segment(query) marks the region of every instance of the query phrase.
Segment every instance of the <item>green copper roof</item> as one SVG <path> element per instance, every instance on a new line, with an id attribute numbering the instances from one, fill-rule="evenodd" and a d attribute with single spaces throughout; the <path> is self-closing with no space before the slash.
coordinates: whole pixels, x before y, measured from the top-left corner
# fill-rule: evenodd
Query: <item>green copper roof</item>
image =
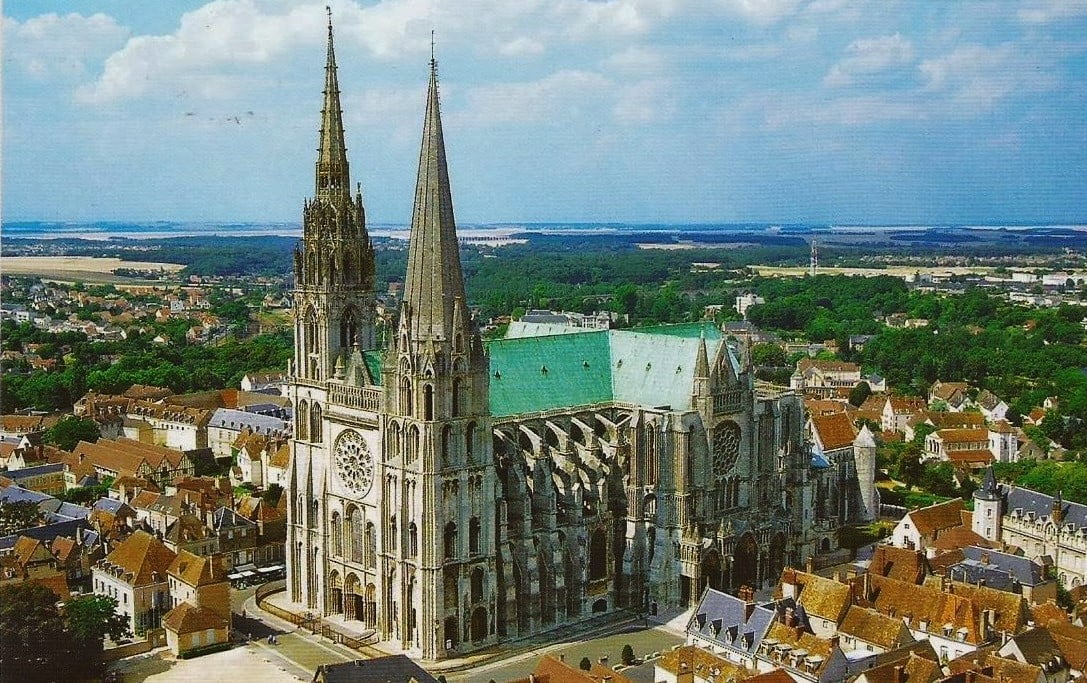
<path id="1" fill-rule="evenodd" d="M 609 332 L 602 330 L 581 333 L 497 340 L 490 342 L 490 409 L 494 417 L 548 410 L 564 406 L 585 405 L 612 400 L 609 364 Z"/>
<path id="2" fill-rule="evenodd" d="M 655 407 L 666 406 L 681 410 L 689 408 L 693 388 L 694 368 L 703 328 L 701 324 L 676 326 L 663 326 L 632 331 L 614 330 L 496 340 L 490 343 L 490 409 L 493 416 L 500 417 L 610 401 L 619 401 Z M 711 340 L 710 323 L 705 327 L 708 356 L 713 358 L 721 342 L 720 333 L 714 330 Z"/>
<path id="3" fill-rule="evenodd" d="M 703 334 L 708 341 L 721 339 L 722 335 L 719 327 L 711 321 L 701 321 L 697 322 L 672 324 L 665 324 L 633 328 L 632 332 L 698 339 Z"/>
<path id="4" fill-rule="evenodd" d="M 363 352 L 364 361 L 371 375 L 374 379 L 375 384 L 381 384 L 382 380 L 382 373 L 383 351 L 379 350 L 370 350 Z"/>

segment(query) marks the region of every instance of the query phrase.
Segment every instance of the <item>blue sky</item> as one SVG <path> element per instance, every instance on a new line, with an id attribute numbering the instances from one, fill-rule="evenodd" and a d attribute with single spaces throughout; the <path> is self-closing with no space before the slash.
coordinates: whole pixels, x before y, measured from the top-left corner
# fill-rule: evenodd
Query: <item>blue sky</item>
<path id="1" fill-rule="evenodd" d="M 432 28 L 437 35 L 445 130 L 459 222 L 521 221 L 767 221 L 851 223 L 1087 221 L 1087 0 L 968 1 L 817 0 L 333 0 L 338 57 L 352 178 L 362 183 L 370 222 L 406 223 L 410 215 Z M 299 220 L 303 198 L 310 195 L 323 73 L 326 0 L 94 1 L 8 0 L 3 7 L 3 220 Z"/>

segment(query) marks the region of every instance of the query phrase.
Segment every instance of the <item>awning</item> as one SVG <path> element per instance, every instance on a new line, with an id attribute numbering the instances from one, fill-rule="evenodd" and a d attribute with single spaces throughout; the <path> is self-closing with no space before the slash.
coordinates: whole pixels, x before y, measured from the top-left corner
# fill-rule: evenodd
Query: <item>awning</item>
<path id="1" fill-rule="evenodd" d="M 240 573 L 228 573 L 227 576 L 228 580 L 234 581 L 239 579 L 244 578 L 244 575 Z"/>
<path id="2" fill-rule="evenodd" d="M 252 563 L 245 563 L 234 567 L 238 571 L 256 571 L 257 567 Z"/>
<path id="3" fill-rule="evenodd" d="M 265 574 L 281 571 L 283 568 L 281 564 L 277 566 L 272 566 L 259 568 L 256 570 L 260 573 Z"/>
<path id="4" fill-rule="evenodd" d="M 241 573 L 241 577 L 246 578 L 252 577 L 257 575 L 255 571 L 242 571 Z"/>

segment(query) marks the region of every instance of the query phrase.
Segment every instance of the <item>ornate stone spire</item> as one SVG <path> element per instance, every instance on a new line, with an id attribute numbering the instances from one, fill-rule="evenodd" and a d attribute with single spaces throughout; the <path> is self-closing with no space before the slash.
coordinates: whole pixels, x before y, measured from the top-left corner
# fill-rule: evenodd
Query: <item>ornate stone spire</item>
<path id="1" fill-rule="evenodd" d="M 406 312 L 410 320 L 410 334 L 415 341 L 432 340 L 451 340 L 454 330 L 454 312 L 459 299 L 461 307 L 465 305 L 465 292 L 459 253 L 440 114 L 436 61 L 432 58 L 411 230 L 405 297 Z"/>
<path id="2" fill-rule="evenodd" d="M 327 199 L 350 196 L 350 181 L 340 100 L 334 49 L 333 31 L 330 9 L 329 12 L 327 55 L 323 103 L 316 170 L 316 199 Z"/>

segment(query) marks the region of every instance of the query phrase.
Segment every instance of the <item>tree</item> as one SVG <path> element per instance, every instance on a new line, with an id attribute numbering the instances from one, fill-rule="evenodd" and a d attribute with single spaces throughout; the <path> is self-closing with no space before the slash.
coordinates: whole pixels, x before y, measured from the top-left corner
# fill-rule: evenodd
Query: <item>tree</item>
<path id="1" fill-rule="evenodd" d="M 623 646 L 621 653 L 621 660 L 624 665 L 630 665 L 634 663 L 635 657 L 632 646 L 628 643 Z"/>
<path id="2" fill-rule="evenodd" d="M 0 504 L 0 536 L 7 536 L 20 530 L 35 526 L 39 523 L 41 513 L 36 503 L 29 501 L 16 501 Z"/>
<path id="3" fill-rule="evenodd" d="M 278 505 L 281 496 L 283 492 L 282 486 L 277 483 L 271 483 L 262 494 L 261 497 L 264 502 L 269 505 L 274 506 Z"/>
<path id="4" fill-rule="evenodd" d="M 587 656 L 582 658 L 579 664 L 579 668 L 584 671 L 591 671 L 592 665 L 590 660 Z"/>
<path id="5" fill-rule="evenodd" d="M 768 366 L 779 367 L 787 365 L 787 359 L 784 351 L 778 344 L 760 343 L 752 346 L 751 353 L 752 363 L 757 366 Z"/>
<path id="6" fill-rule="evenodd" d="M 871 396 L 872 392 L 870 385 L 865 381 L 861 381 L 850 390 L 849 397 L 849 403 L 856 407 L 859 407 Z"/>
<path id="7" fill-rule="evenodd" d="M 897 477 L 902 480 L 908 489 L 911 489 L 919 483 L 925 471 L 924 466 L 920 459 L 920 451 L 916 448 L 911 447 L 904 450 L 899 460 Z"/>
<path id="8" fill-rule="evenodd" d="M 108 637 L 115 640 L 131 635 L 126 616 L 117 613 L 117 600 L 111 597 L 91 594 L 79 597 L 67 603 L 65 607 L 65 612 L 71 645 L 79 660 L 96 673 L 101 672 L 102 664 L 103 638 Z"/>
<path id="9" fill-rule="evenodd" d="M 43 437 L 45 441 L 67 451 L 72 451 L 80 441 L 95 442 L 100 438 L 100 431 L 98 426 L 93 420 L 80 418 L 73 416 L 66 416 L 44 432 Z"/>
<path id="10" fill-rule="evenodd" d="M 66 646 L 68 638 L 63 619 L 56 607 L 58 596 L 47 587 L 33 583 L 0 586 L 0 669 L 4 680 L 28 682 L 80 679 L 78 662 L 73 661 Z"/>

